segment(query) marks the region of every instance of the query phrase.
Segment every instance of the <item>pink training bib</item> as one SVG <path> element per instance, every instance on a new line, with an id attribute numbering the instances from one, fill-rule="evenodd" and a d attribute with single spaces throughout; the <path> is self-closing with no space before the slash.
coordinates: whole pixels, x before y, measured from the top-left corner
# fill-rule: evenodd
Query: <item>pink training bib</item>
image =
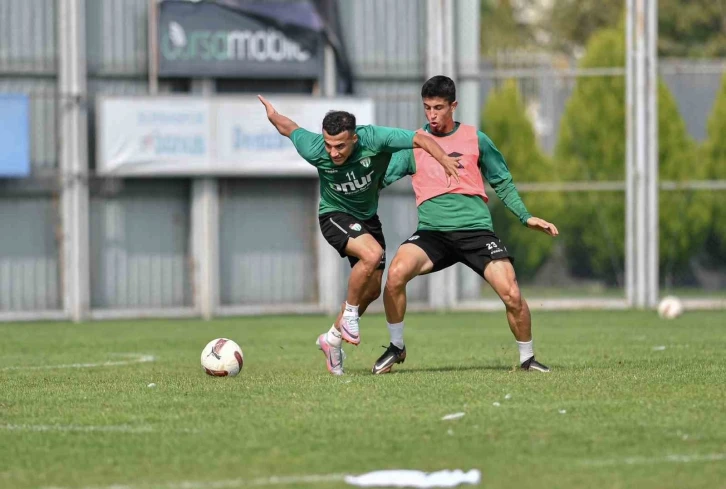
<path id="1" fill-rule="evenodd" d="M 446 174 L 442 166 L 430 155 L 422 149 L 418 148 L 414 149 L 414 156 L 416 164 L 416 171 L 412 178 L 412 182 L 416 197 L 417 207 L 425 201 L 443 194 L 454 193 L 479 196 L 488 202 L 488 198 L 485 192 L 483 177 L 478 164 L 479 154 L 479 140 L 476 127 L 470 125 L 460 124 L 457 130 L 451 135 L 442 137 L 433 137 L 449 156 L 461 156 L 460 163 L 463 167 L 458 170 L 460 183 L 452 177 L 448 188 Z M 421 128 L 417 132 L 432 137 Z"/>

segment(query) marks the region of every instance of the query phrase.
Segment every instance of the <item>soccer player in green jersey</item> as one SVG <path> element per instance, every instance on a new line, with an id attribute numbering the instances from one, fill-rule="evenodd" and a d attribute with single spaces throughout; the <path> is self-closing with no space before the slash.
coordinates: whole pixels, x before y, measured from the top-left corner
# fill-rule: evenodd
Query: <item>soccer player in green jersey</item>
<path id="1" fill-rule="evenodd" d="M 489 182 L 497 195 L 524 225 L 552 236 L 559 235 L 556 226 L 529 213 L 517 192 L 504 159 L 491 140 L 475 127 L 455 122 L 453 116 L 457 105 L 454 81 L 444 76 L 434 76 L 423 85 L 421 94 L 428 124 L 417 132 L 431 134 L 448 154 L 460 156 L 459 178 L 456 185 L 446 185 L 446 178 L 427 156 L 414 149 L 395 153 L 384 179 L 384 187 L 407 175 L 411 175 L 418 206 L 418 227 L 416 232 L 399 247 L 389 269 L 384 294 L 384 302 L 391 344 L 373 366 L 372 373 L 377 374 L 389 372 L 394 364 L 404 362 L 406 355 L 403 333 L 406 304 L 406 284 L 416 276 L 438 271 L 458 263 L 463 263 L 487 281 L 505 304 L 508 323 L 518 345 L 521 369 L 548 372 L 548 368 L 535 360 L 532 340 L 530 311 L 520 292 L 511 258 L 506 248 L 494 233 L 491 216 L 487 207 L 484 180 Z"/>
<path id="2" fill-rule="evenodd" d="M 369 125 L 357 127 L 354 115 L 344 111 L 330 111 L 322 122 L 322 134 L 307 131 L 277 111 L 264 97 L 258 96 L 265 108 L 269 120 L 282 135 L 290 138 L 299 154 L 318 170 L 320 181 L 319 225 L 325 238 L 343 257 L 348 257 L 352 268 L 349 280 L 346 301 L 332 329 L 318 337 L 317 344 L 326 356 L 327 368 L 334 376 L 343 374 L 341 340 L 356 345 L 360 344 L 359 318 L 371 302 L 380 296 L 382 273 L 385 266 L 385 242 L 377 212 L 379 193 L 393 152 L 404 149 L 419 148 L 432 156 L 441 166 L 448 178 L 458 179 L 458 158 L 447 155 L 432 137 L 407 130 Z"/>

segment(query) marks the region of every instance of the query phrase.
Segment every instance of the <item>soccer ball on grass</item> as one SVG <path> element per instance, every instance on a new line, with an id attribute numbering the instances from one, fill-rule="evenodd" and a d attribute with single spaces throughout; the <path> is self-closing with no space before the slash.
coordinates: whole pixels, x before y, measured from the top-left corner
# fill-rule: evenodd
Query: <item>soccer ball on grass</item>
<path id="1" fill-rule="evenodd" d="M 209 342 L 204 348 L 201 355 L 201 364 L 203 369 L 208 375 L 218 377 L 235 376 L 241 371 L 243 364 L 243 354 L 239 345 L 230 339 L 222 338 L 218 338 Z"/>
<path id="2" fill-rule="evenodd" d="M 683 312 L 683 305 L 681 301 L 677 297 L 673 296 L 668 296 L 663 298 L 660 302 L 658 306 L 658 315 L 663 319 L 674 319 L 680 316 Z"/>

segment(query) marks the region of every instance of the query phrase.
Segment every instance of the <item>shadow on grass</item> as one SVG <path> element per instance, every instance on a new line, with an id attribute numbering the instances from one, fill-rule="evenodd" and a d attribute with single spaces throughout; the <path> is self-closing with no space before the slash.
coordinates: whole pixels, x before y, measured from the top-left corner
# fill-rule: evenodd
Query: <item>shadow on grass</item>
<path id="1" fill-rule="evenodd" d="M 418 367 L 410 368 L 403 366 L 396 365 L 391 372 L 382 375 L 419 373 L 424 372 L 443 372 L 441 373 L 452 372 L 481 371 L 498 371 L 503 372 L 514 371 L 513 366 L 499 364 L 497 365 L 461 365 L 457 366 L 453 365 L 432 367 Z M 371 370 L 368 369 L 364 370 L 356 370 L 357 375 L 358 374 L 366 373 L 371 374 Z"/>
<path id="2" fill-rule="evenodd" d="M 511 365 L 505 365 L 500 364 L 496 365 L 462 365 L 456 366 L 452 365 L 448 366 L 432 367 L 416 367 L 412 368 L 400 367 L 400 369 L 394 369 L 391 373 L 400 373 L 431 372 L 452 372 L 475 371 L 512 371 L 513 369 Z"/>

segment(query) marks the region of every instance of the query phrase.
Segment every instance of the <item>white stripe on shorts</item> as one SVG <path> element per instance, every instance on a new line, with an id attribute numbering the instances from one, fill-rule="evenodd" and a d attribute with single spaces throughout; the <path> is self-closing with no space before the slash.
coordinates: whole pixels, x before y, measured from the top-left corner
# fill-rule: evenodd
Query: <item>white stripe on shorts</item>
<path id="1" fill-rule="evenodd" d="M 335 225 L 338 229 L 345 234 L 348 235 L 348 232 L 334 221 L 332 218 L 329 218 L 330 222 Z"/>

